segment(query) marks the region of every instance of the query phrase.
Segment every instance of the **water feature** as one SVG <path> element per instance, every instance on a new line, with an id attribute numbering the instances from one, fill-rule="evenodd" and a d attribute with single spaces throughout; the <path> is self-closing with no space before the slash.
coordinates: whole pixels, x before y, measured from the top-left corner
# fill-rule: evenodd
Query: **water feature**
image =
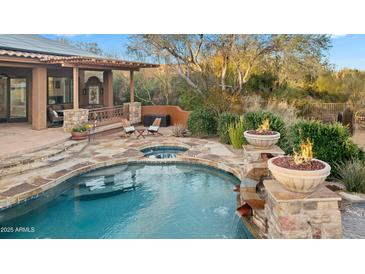
<path id="1" fill-rule="evenodd" d="M 238 179 L 227 173 L 203 166 L 182 164 L 129 164 L 100 169 L 76 177 L 65 182 L 51 192 L 44 195 L 40 198 L 4 212 L 0 214 L 9 214 L 13 216 L 33 207 L 32 211 L 8 221 L 0 222 L 0 226 L 14 229 L 19 227 L 25 228 L 18 232 L 0 233 L 0 238 L 248 238 L 252 237 L 240 219 L 235 215 L 237 193 L 233 191 L 235 185 L 239 183 Z M 41 199 L 47 199 L 42 206 Z M 31 205 L 38 202 L 38 208 Z"/>

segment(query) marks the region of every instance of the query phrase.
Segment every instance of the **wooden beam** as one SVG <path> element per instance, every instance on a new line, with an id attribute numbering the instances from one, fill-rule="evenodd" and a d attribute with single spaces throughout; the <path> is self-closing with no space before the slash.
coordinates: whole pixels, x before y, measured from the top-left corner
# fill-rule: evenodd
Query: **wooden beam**
<path id="1" fill-rule="evenodd" d="M 34 68 L 38 67 L 47 68 L 54 68 L 61 67 L 58 65 L 45 64 L 27 63 L 20 63 L 2 62 L 0 59 L 0 66 L 3 67 L 9 67 L 26 68 Z"/>
<path id="2" fill-rule="evenodd" d="M 117 70 L 132 71 L 130 70 L 139 71 L 140 69 L 133 66 L 122 66 L 124 67 L 109 65 L 104 65 L 82 64 L 66 63 L 62 63 L 61 66 L 66 68 L 69 67 L 71 68 L 76 66 L 80 68 L 80 69 L 89 70 L 96 70 L 105 71 L 106 69 L 111 70 Z"/>
<path id="3" fill-rule="evenodd" d="M 134 71 L 132 71 L 134 70 L 130 71 L 130 102 L 134 102 Z"/>
<path id="4" fill-rule="evenodd" d="M 0 61 L 10 62 L 19 63 L 33 63 L 46 65 L 46 64 L 38 59 L 34 58 L 29 58 L 13 56 L 1 56 L 0 54 Z"/>
<path id="5" fill-rule="evenodd" d="M 79 108 L 79 69 L 78 67 L 74 67 L 73 70 L 73 109 L 75 109 L 75 110 Z"/>

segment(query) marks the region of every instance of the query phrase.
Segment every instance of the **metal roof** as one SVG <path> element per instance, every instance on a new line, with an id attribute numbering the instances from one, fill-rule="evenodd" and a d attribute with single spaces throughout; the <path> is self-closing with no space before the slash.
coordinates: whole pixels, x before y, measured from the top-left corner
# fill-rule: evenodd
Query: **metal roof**
<path id="1" fill-rule="evenodd" d="M 4 49 L 18 51 L 23 51 L 35 53 L 39 53 L 56 55 L 67 56 L 77 56 L 98 57 L 102 57 L 84 50 L 79 49 L 61 42 L 43 37 L 39 35 L 27 34 L 0 34 L 0 49 Z"/>

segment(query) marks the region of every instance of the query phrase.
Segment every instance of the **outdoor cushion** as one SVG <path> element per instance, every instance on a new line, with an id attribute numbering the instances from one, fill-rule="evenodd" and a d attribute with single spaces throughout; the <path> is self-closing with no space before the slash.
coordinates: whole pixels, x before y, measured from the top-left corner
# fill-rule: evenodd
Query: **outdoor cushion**
<path id="1" fill-rule="evenodd" d="M 157 126 L 151 126 L 147 129 L 150 131 L 158 131 L 159 127 Z"/>
<path id="2" fill-rule="evenodd" d="M 124 128 L 126 132 L 130 132 L 135 131 L 135 130 L 134 126 L 129 126 Z"/>
<path id="3" fill-rule="evenodd" d="M 58 113 L 54 110 L 52 110 L 54 117 L 58 117 Z"/>

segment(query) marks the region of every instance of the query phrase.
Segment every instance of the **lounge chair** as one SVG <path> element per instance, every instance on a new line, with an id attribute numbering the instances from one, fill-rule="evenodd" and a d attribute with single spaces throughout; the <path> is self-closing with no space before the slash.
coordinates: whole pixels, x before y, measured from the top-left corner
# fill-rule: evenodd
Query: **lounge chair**
<path id="1" fill-rule="evenodd" d="M 123 120 L 122 123 L 123 129 L 126 136 L 129 137 L 133 134 L 137 135 L 136 134 L 136 130 L 134 126 L 129 124 L 130 123 L 126 120 Z"/>
<path id="2" fill-rule="evenodd" d="M 47 114 L 49 122 L 51 127 L 56 126 L 62 126 L 63 124 L 63 116 L 59 116 L 55 110 L 51 107 L 47 107 Z"/>
<path id="3" fill-rule="evenodd" d="M 152 124 L 152 125 L 147 128 L 148 134 L 151 134 L 155 136 L 159 135 L 163 135 L 159 132 L 159 130 L 161 122 L 161 118 L 156 118 Z"/>

